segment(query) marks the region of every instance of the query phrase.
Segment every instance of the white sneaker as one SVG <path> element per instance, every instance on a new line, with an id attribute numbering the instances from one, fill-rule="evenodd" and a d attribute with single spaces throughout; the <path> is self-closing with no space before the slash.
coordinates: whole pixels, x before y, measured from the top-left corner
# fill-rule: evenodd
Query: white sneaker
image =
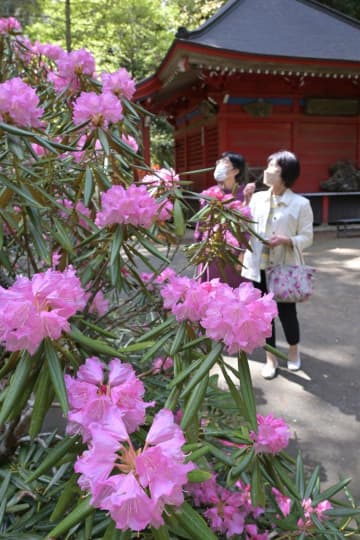
<path id="1" fill-rule="evenodd" d="M 264 379 L 270 380 L 276 377 L 278 369 L 278 363 L 274 364 L 266 363 L 261 373 Z"/>
<path id="2" fill-rule="evenodd" d="M 287 364 L 287 368 L 292 371 L 296 371 L 300 370 L 301 366 L 301 359 L 299 355 L 297 359 L 298 360 L 292 361 L 293 360 L 288 360 Z"/>

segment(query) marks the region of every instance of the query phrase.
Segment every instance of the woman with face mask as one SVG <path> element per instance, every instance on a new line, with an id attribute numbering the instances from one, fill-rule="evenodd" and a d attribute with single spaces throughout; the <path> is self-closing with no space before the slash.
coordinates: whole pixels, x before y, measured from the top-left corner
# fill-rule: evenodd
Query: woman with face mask
<path id="1" fill-rule="evenodd" d="M 267 167 L 264 173 L 264 183 L 270 188 L 266 191 L 257 192 L 251 199 L 250 206 L 254 222 L 253 228 L 265 241 L 252 235 L 251 242 L 252 251 L 247 250 L 244 257 L 242 275 L 253 282 L 263 293 L 267 293 L 265 269 L 269 266 L 281 264 L 300 264 L 299 255 L 304 249 L 312 244 L 313 236 L 313 214 L 309 200 L 297 194 L 290 189 L 297 179 L 300 173 L 300 165 L 296 156 L 288 151 L 280 151 L 268 157 Z M 300 332 L 295 303 L 278 303 L 279 316 L 289 347 L 287 368 L 293 371 L 300 369 L 301 361 L 299 348 Z M 276 356 L 266 351 L 266 364 L 262 372 L 263 378 L 270 379 L 276 377 L 278 365 Z M 274 322 L 273 320 L 272 336 L 267 339 L 267 344 L 276 347 Z"/>
<path id="2" fill-rule="evenodd" d="M 214 178 L 219 189 L 226 194 L 232 194 L 235 199 L 248 204 L 255 189 L 255 183 L 249 183 L 245 184 L 244 180 L 246 164 L 242 155 L 236 153 L 224 152 L 216 162 L 214 173 Z M 201 281 L 207 281 L 217 278 L 235 288 L 242 282 L 247 280 L 241 276 L 241 266 L 235 267 L 234 265 L 215 259 L 207 265 L 204 272 L 200 265 L 199 272 Z M 194 237 L 197 242 L 203 240 L 203 225 L 198 223 L 196 227 Z"/>

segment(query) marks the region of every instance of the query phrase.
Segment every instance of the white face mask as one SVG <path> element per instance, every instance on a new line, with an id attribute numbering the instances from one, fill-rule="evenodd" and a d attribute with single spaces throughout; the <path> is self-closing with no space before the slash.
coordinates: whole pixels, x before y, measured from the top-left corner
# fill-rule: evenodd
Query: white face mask
<path id="1" fill-rule="evenodd" d="M 278 173 L 270 172 L 266 170 L 264 172 L 263 179 L 263 183 L 268 186 L 271 187 L 278 182 Z"/>
<path id="2" fill-rule="evenodd" d="M 214 171 L 214 179 L 219 183 L 224 183 L 228 175 L 229 170 L 227 165 L 224 163 L 218 163 Z"/>

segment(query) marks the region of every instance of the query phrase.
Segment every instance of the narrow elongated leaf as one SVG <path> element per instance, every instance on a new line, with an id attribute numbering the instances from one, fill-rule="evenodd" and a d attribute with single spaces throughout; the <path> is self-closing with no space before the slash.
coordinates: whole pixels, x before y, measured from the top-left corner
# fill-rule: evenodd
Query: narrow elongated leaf
<path id="1" fill-rule="evenodd" d="M 300 452 L 299 451 L 297 456 L 296 473 L 296 484 L 297 490 L 298 490 L 301 497 L 304 498 L 304 467 L 302 457 Z"/>
<path id="2" fill-rule="evenodd" d="M 255 462 L 251 478 L 251 496 L 253 505 L 257 507 L 259 506 L 264 507 L 265 505 L 265 498 L 264 487 L 258 462 Z"/>
<path id="3" fill-rule="evenodd" d="M 169 532 L 167 527 L 168 526 L 164 525 L 158 528 L 151 528 L 151 532 L 154 539 L 155 540 L 170 540 Z"/>
<path id="4" fill-rule="evenodd" d="M 185 531 L 189 533 L 192 540 L 217 540 L 217 536 L 213 533 L 199 513 L 192 508 L 189 504 L 185 502 L 182 506 L 180 510 L 174 516 L 180 525 Z"/>
<path id="5" fill-rule="evenodd" d="M 332 497 L 350 483 L 352 479 L 350 478 L 345 478 L 316 496 L 313 500 L 313 504 L 316 505 L 320 502 L 324 500 L 329 499 Z"/>
<path id="6" fill-rule="evenodd" d="M 89 505 L 90 495 L 88 497 L 82 500 L 73 511 L 69 514 L 53 529 L 48 533 L 48 538 L 57 538 L 65 533 L 70 529 L 79 523 L 85 520 L 85 518 L 94 512 L 94 508 Z"/>
<path id="7" fill-rule="evenodd" d="M 321 466 L 317 465 L 314 470 L 305 490 L 304 496 L 305 500 L 313 495 L 313 491 L 315 487 L 318 484 L 320 471 L 320 467 Z"/>
<path id="8" fill-rule="evenodd" d="M 110 148 L 106 133 L 100 128 L 98 128 L 97 132 L 99 140 L 104 151 L 107 156 L 110 154 Z"/>
<path id="9" fill-rule="evenodd" d="M 55 218 L 54 217 L 54 222 L 56 226 L 56 230 L 54 232 L 53 230 L 53 235 L 60 244 L 67 252 L 72 254 L 74 253 L 74 249 L 73 242 L 68 235 L 65 228 L 63 226 L 60 221 Z"/>
<path id="10" fill-rule="evenodd" d="M 183 213 L 180 201 L 177 199 L 175 199 L 173 212 L 174 220 L 175 232 L 177 236 L 182 237 L 185 233 L 185 222 Z"/>
<path id="11" fill-rule="evenodd" d="M 122 225 L 118 225 L 115 233 L 113 237 L 112 247 L 111 248 L 110 265 L 114 265 L 115 259 L 118 255 L 124 238 L 123 229 Z"/>
<path id="12" fill-rule="evenodd" d="M 59 462 L 70 450 L 74 448 L 79 441 L 79 437 L 69 437 L 62 440 L 54 447 L 50 449 L 47 457 L 43 460 L 39 466 L 27 479 L 27 483 L 29 483 L 36 479 L 53 466 L 59 463 Z"/>
<path id="13" fill-rule="evenodd" d="M 60 403 L 64 415 L 66 415 L 68 411 L 69 407 L 66 388 L 65 386 L 63 369 L 59 358 L 50 340 L 47 337 L 44 341 L 45 354 L 50 376 L 55 393 Z"/>
<path id="14" fill-rule="evenodd" d="M 168 317 L 164 322 L 160 324 L 153 327 L 150 331 L 146 332 L 137 338 L 137 342 L 147 341 L 154 338 L 158 335 L 164 330 L 173 324 L 174 320 L 175 320 L 174 317 Z"/>
<path id="15" fill-rule="evenodd" d="M 185 430 L 189 425 L 191 421 L 197 419 L 197 414 L 202 404 L 208 386 L 209 376 L 205 375 L 201 381 L 195 388 L 185 406 L 183 414 L 181 421 L 181 427 Z"/>
<path id="16" fill-rule="evenodd" d="M 175 376 L 169 384 L 169 388 L 173 388 L 183 381 L 185 379 L 194 371 L 201 365 L 204 359 L 202 357 L 192 363 L 184 369 L 177 375 Z"/>
<path id="17" fill-rule="evenodd" d="M 48 411 L 54 395 L 54 390 L 50 382 L 50 376 L 47 364 L 44 363 L 39 374 L 35 391 L 35 400 L 30 422 L 29 433 L 31 438 L 37 436 L 43 424 L 46 415 Z"/>
<path id="18" fill-rule="evenodd" d="M 77 483 L 77 475 L 73 474 L 69 480 L 63 485 L 61 491 L 60 496 L 57 501 L 54 509 L 49 519 L 51 522 L 56 521 L 61 518 L 70 507 L 73 503 L 78 495 L 79 495 L 80 489 Z"/>
<path id="19" fill-rule="evenodd" d="M 154 245 L 138 232 L 137 237 L 138 240 L 140 244 L 142 244 L 145 249 L 157 258 L 168 264 L 170 264 L 170 260 L 164 255 L 159 251 L 158 251 Z"/>
<path id="20" fill-rule="evenodd" d="M 89 166 L 86 167 L 85 175 L 84 196 L 84 203 L 87 208 L 88 206 L 90 201 L 93 193 L 94 185 L 92 172 Z"/>
<path id="21" fill-rule="evenodd" d="M 208 480 L 212 477 L 212 473 L 211 472 L 199 469 L 195 469 L 195 470 L 189 472 L 188 475 L 188 481 L 193 483 L 197 483 L 202 482 Z"/>
<path id="22" fill-rule="evenodd" d="M 256 405 L 253 387 L 249 367 L 247 356 L 244 352 L 241 352 L 238 359 L 238 368 L 241 387 L 241 391 L 243 398 L 244 405 L 247 415 L 247 419 L 252 429 L 257 430 Z"/>
<path id="23" fill-rule="evenodd" d="M 18 401 L 20 401 L 24 393 L 26 388 L 29 384 L 29 375 L 31 371 L 31 359 L 28 353 L 23 353 L 22 357 L 18 360 L 16 368 L 10 380 L 5 399 L 2 405 L 0 413 L 0 426 L 4 423 L 13 412 L 13 410 Z"/>
<path id="24" fill-rule="evenodd" d="M 186 335 L 186 323 L 184 320 L 180 325 L 177 331 L 169 352 L 170 356 L 173 357 L 182 347 L 185 335 Z"/>
<path id="25" fill-rule="evenodd" d="M 230 473 L 231 477 L 231 478 L 235 478 L 239 477 L 241 473 L 247 469 L 252 461 L 254 459 L 255 455 L 254 449 L 251 449 L 251 450 L 244 453 L 239 460 L 237 465 L 231 469 Z"/>
<path id="26" fill-rule="evenodd" d="M 193 390 L 193 389 L 204 376 L 209 373 L 209 372 L 216 362 L 218 358 L 221 354 L 224 346 L 220 343 L 216 343 L 211 351 L 203 361 L 200 366 L 200 367 L 197 371 L 193 376 L 191 380 L 183 391 L 182 396 L 183 397 Z"/>

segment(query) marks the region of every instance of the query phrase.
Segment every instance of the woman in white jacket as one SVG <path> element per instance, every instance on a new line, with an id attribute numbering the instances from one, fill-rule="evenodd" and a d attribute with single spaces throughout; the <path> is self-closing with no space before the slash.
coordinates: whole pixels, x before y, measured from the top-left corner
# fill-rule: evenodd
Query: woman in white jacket
<path id="1" fill-rule="evenodd" d="M 269 186 L 269 190 L 255 193 L 250 202 L 250 206 L 254 222 L 253 228 L 265 241 L 253 236 L 251 240 L 251 251 L 247 250 L 244 257 L 242 275 L 253 282 L 264 293 L 268 292 L 266 283 L 265 268 L 279 264 L 300 264 L 298 252 L 311 245 L 313 238 L 313 215 L 309 200 L 295 193 L 290 189 L 300 174 L 300 165 L 298 159 L 293 153 L 286 151 L 281 151 L 269 156 L 267 168 L 264 172 L 264 183 Z M 278 303 L 279 316 L 289 347 L 287 368 L 294 371 L 301 368 L 301 362 L 299 350 L 300 332 L 295 303 Z M 278 364 L 276 356 L 267 351 L 266 356 L 266 364 L 262 372 L 263 378 L 270 379 L 276 376 Z M 275 348 L 275 325 L 273 321 L 272 336 L 267 339 L 267 343 Z"/>

